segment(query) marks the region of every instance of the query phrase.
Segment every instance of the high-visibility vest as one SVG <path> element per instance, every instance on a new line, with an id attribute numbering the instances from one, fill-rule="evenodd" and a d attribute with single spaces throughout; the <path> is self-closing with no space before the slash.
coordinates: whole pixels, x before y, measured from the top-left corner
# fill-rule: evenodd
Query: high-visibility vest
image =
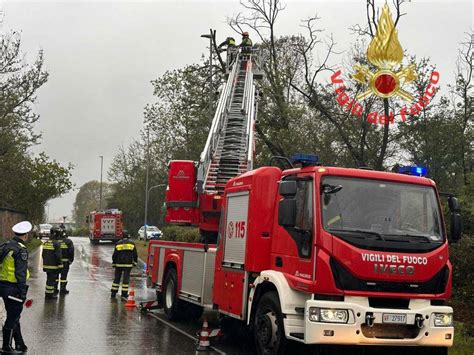
<path id="1" fill-rule="evenodd" d="M 14 254 L 14 250 L 10 250 L 5 257 L 0 265 L 0 281 L 5 281 L 13 283 L 17 283 L 18 282 L 15 275 L 15 261 L 13 255 Z M 28 270 L 27 269 L 26 278 L 28 280 L 30 275 Z M 27 248 L 25 246 L 19 243 L 21 247 Z"/>
<path id="2" fill-rule="evenodd" d="M 242 39 L 242 41 L 241 46 L 250 47 L 253 45 L 253 44 L 250 38 L 246 37 Z"/>

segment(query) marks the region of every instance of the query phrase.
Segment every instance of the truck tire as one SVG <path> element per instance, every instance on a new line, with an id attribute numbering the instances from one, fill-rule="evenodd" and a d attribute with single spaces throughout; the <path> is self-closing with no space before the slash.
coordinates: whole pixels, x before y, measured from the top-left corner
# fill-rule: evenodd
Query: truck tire
<path id="1" fill-rule="evenodd" d="M 185 314 L 185 310 L 186 306 L 184 302 L 178 298 L 178 290 L 177 273 L 174 268 L 169 268 L 166 274 L 163 291 L 162 297 L 163 303 L 163 308 L 166 315 L 169 320 L 179 320 L 183 318 Z"/>
<path id="2" fill-rule="evenodd" d="M 286 339 L 284 330 L 283 319 L 279 298 L 277 292 L 272 291 L 264 294 L 260 299 L 257 305 L 253 326 L 254 337 L 258 354 L 283 354 L 286 344 Z"/>

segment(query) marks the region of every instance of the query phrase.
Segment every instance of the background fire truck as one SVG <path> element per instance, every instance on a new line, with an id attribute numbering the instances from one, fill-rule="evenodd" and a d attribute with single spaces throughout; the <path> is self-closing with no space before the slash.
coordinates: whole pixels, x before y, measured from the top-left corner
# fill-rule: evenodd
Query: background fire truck
<path id="1" fill-rule="evenodd" d="M 89 224 L 89 237 L 90 241 L 94 244 L 98 244 L 101 240 L 110 241 L 114 242 L 119 240 L 122 236 L 123 229 L 122 212 L 116 209 L 108 209 L 110 210 L 98 211 L 92 211 L 88 217 L 87 221 Z"/>
<path id="2" fill-rule="evenodd" d="M 448 251 L 448 240 L 435 182 L 424 177 L 425 169 L 418 167 L 405 168 L 400 174 L 359 169 L 321 167 L 316 156 L 297 155 L 287 171 L 271 166 L 252 170 L 253 148 L 252 133 L 256 110 L 255 69 L 252 61 L 240 54 L 223 91 L 206 146 L 197 165 L 190 161 L 171 161 L 169 168 L 167 196 L 167 221 L 172 223 L 195 224 L 203 231 L 204 243 L 152 241 L 149 245 L 147 265 L 149 279 L 169 319 L 200 317 L 204 308 L 215 310 L 224 316 L 239 320 L 253 331 L 257 351 L 262 354 L 282 354 L 288 340 L 307 344 L 413 346 L 418 354 L 446 354 L 453 341 L 453 309 L 445 304 L 451 294 L 452 272 Z M 461 225 L 457 198 L 448 195 L 451 218 L 450 242 L 459 239 Z"/>

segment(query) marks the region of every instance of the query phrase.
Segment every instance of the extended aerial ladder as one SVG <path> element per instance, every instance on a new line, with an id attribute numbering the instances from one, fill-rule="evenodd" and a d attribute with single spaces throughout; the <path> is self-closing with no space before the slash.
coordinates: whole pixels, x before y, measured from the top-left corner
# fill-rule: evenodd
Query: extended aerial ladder
<path id="1" fill-rule="evenodd" d="M 227 80 L 222 89 L 216 110 L 205 146 L 197 163 L 189 161 L 170 161 L 167 197 L 167 211 L 166 222 L 174 223 L 198 225 L 203 235 L 215 235 L 218 229 L 222 194 L 228 180 L 245 172 L 253 169 L 253 164 L 255 145 L 254 129 L 257 109 L 257 95 L 256 80 L 262 77 L 259 67 L 260 54 L 254 50 L 250 53 L 240 53 L 237 48 L 234 55 L 235 61 L 227 72 Z"/>

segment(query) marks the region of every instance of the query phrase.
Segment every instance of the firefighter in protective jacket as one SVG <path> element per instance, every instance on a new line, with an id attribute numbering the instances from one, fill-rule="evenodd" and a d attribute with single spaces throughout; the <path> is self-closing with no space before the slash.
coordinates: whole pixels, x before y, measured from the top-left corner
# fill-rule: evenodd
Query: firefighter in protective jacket
<path id="1" fill-rule="evenodd" d="M 124 231 L 123 234 L 123 238 L 116 244 L 112 258 L 113 267 L 115 267 L 115 275 L 111 290 L 111 297 L 115 297 L 118 292 L 121 284 L 122 297 L 127 298 L 128 296 L 128 292 L 131 269 L 137 264 L 138 258 L 136 247 L 133 241 L 129 238 L 128 233 Z M 120 282 L 122 278 L 122 284 Z"/>
<path id="2" fill-rule="evenodd" d="M 249 36 L 249 33 L 247 32 L 243 32 L 242 37 L 242 41 L 240 45 L 238 46 L 242 49 L 242 53 L 245 54 L 251 54 L 253 45 L 253 43 Z"/>
<path id="3" fill-rule="evenodd" d="M 65 230 L 60 230 L 60 242 L 62 258 L 63 267 L 60 272 L 60 294 L 68 294 L 69 292 L 66 287 L 67 285 L 67 278 L 70 266 L 74 260 L 74 246 L 72 240 L 68 236 Z"/>
<path id="4" fill-rule="evenodd" d="M 6 311 L 6 319 L 3 328 L 3 343 L 1 351 L 4 354 L 19 354 L 27 351 L 27 348 L 22 337 L 20 325 L 20 318 L 27 295 L 28 287 L 26 283 L 29 277 L 28 267 L 28 253 L 24 243 L 27 239 L 32 227 L 31 223 L 27 221 L 23 221 L 13 226 L 12 230 L 16 235 L 7 242 L 0 245 L 0 295 L 3 299 Z M 15 340 L 15 348 L 12 347 L 12 340 Z"/>
<path id="5" fill-rule="evenodd" d="M 59 278 L 59 274 L 63 268 L 62 257 L 60 242 L 57 240 L 59 236 L 59 230 L 56 228 L 52 228 L 49 239 L 43 245 L 42 259 L 43 257 L 43 271 L 47 273 L 47 277 L 45 290 L 45 294 L 46 298 L 56 298 L 58 291 L 57 285 Z"/>

